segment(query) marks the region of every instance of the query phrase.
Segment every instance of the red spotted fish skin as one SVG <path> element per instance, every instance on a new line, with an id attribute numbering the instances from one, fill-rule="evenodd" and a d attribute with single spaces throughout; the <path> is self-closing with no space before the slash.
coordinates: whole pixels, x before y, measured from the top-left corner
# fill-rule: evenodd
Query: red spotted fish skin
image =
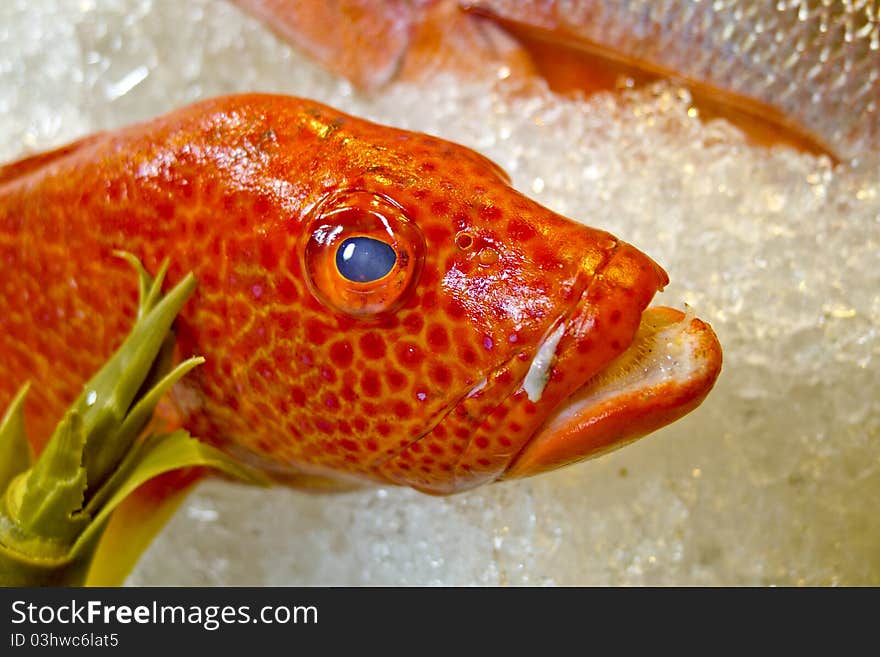
<path id="1" fill-rule="evenodd" d="M 142 125 L 92 136 L 70 146 L 0 168 L 0 407 L 5 407 L 23 382 L 34 381 L 25 410 L 29 430 L 39 448 L 83 384 L 125 337 L 136 311 L 136 276 L 112 251 L 130 250 L 154 273 L 164 257 L 170 258 L 169 286 L 192 270 L 200 284 L 176 323 L 180 355 L 201 354 L 208 360 L 172 392 L 183 423 L 191 432 L 281 479 L 303 474 L 408 485 L 432 493 L 451 493 L 497 479 L 551 410 L 630 345 L 643 309 L 668 278 L 648 257 L 609 234 L 560 217 L 513 190 L 499 167 L 466 148 L 428 136 L 375 125 L 310 101 L 280 96 L 246 95 L 207 100 Z M 393 269 L 380 281 L 357 283 L 340 275 L 334 249 L 351 236 L 370 236 L 391 243 L 397 256 Z M 552 336 L 559 340 L 554 363 L 536 391 L 524 389 L 524 378 L 541 343 Z"/>

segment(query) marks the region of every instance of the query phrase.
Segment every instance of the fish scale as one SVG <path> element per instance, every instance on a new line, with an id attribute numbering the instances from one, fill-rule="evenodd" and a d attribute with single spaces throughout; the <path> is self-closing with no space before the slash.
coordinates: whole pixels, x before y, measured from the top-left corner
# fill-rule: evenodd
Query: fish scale
<path id="1" fill-rule="evenodd" d="M 853 158 L 861 148 L 876 148 L 880 142 L 878 98 L 880 94 L 880 3 L 876 0 L 795 0 L 752 2 L 733 0 L 658 2 L 647 0 L 560 2 L 552 0 L 475 0 L 464 5 L 507 20 L 587 42 L 627 58 L 661 68 L 680 77 L 772 106 L 842 155 Z M 839 97 L 846 102 L 828 103 L 827 97 Z"/>

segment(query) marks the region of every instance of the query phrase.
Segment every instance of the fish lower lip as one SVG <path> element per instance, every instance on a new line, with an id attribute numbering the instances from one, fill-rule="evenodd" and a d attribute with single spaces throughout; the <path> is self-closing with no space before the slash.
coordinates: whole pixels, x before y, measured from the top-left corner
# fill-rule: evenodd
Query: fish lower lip
<path id="1" fill-rule="evenodd" d="M 505 472 L 504 479 L 528 476 L 592 457 L 622 446 L 678 419 L 698 406 L 711 389 L 720 371 L 721 353 L 717 338 L 708 324 L 671 308 L 659 307 L 646 310 L 631 346 L 606 368 L 587 382 L 560 404 L 529 440 Z"/>

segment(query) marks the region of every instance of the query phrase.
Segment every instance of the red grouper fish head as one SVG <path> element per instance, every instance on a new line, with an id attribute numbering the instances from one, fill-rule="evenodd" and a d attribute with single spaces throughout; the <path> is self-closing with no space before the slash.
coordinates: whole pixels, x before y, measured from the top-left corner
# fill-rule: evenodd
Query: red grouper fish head
<path id="1" fill-rule="evenodd" d="M 205 432 L 232 451 L 283 476 L 285 470 L 335 476 L 349 473 L 438 493 L 455 492 L 500 478 L 554 411 L 631 345 L 651 297 L 668 282 L 665 272 L 648 257 L 609 234 L 562 218 L 514 191 L 498 166 L 469 149 L 428 136 L 377 126 L 318 105 L 275 100 L 240 106 L 237 126 L 247 126 L 239 140 L 263 140 L 260 184 L 246 191 L 253 215 L 225 243 L 229 309 L 221 335 L 204 338 L 197 316 L 189 327 L 190 350 L 204 352 L 213 364 L 192 380 L 202 391 L 197 414 L 210 423 Z M 562 456 L 545 447 L 516 473 L 525 475 L 580 458 L 629 436 L 616 425 L 612 435 L 580 441 L 568 431 Z"/>
<path id="2" fill-rule="evenodd" d="M 560 217 L 513 190 L 501 168 L 467 148 L 421 134 L 375 125 L 309 101 L 277 96 L 250 95 L 208 100 L 149 123 L 88 140 L 79 153 L 63 150 L 40 198 L 64 184 L 88 191 L 66 210 L 86 216 L 75 239 L 92 232 L 98 247 L 77 247 L 93 261 L 109 262 L 112 249 L 130 249 L 152 269 L 164 255 L 172 259 L 171 282 L 192 269 L 200 286 L 178 320 L 178 343 L 183 354 L 202 353 L 208 360 L 175 388 L 173 396 L 185 425 L 196 435 L 282 480 L 304 475 L 405 484 L 430 493 L 451 493 L 503 478 L 525 476 L 591 456 L 656 429 L 696 407 L 711 388 L 720 367 L 720 349 L 709 326 L 668 308 L 644 311 L 655 293 L 667 283 L 666 273 L 647 256 L 609 234 Z M 128 276 L 122 264 L 107 264 L 117 277 Z"/>

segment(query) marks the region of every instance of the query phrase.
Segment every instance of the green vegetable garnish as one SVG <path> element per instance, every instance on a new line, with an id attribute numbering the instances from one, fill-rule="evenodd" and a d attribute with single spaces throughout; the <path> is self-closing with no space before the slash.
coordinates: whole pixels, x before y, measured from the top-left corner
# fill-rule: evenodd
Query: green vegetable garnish
<path id="1" fill-rule="evenodd" d="M 34 461 L 25 431 L 23 408 L 29 384 L 22 386 L 0 424 L 0 584 L 10 586 L 89 584 L 89 571 L 102 569 L 93 561 L 112 512 L 127 496 L 153 477 L 182 467 L 207 466 L 254 483 L 263 483 L 259 475 L 181 430 L 166 434 L 141 437 L 161 397 L 181 378 L 205 359 L 192 357 L 171 369 L 174 337 L 170 326 L 197 284 L 191 273 L 163 297 L 161 289 L 168 266 L 166 259 L 154 280 L 132 254 L 118 253 L 135 267 L 139 277 L 139 306 L 136 322 L 124 343 L 89 382 L 65 414 L 42 453 Z M 127 573 L 143 547 L 142 541 L 133 540 L 130 549 L 115 539 L 112 570 Z M 100 583 L 107 583 L 103 574 Z"/>

